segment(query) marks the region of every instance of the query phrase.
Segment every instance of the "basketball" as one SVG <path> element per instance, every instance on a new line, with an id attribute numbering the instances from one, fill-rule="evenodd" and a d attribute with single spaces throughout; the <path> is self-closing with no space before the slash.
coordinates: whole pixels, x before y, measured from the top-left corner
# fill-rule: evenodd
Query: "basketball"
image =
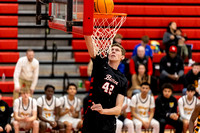
<path id="1" fill-rule="evenodd" d="M 99 13 L 112 13 L 112 12 L 114 8 L 114 4 L 113 0 L 94 0 L 94 12 Z"/>

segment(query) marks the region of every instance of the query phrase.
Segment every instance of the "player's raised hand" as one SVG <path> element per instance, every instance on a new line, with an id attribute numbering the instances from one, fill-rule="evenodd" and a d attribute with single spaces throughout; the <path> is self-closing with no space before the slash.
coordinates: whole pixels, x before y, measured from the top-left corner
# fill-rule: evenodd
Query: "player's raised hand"
<path id="1" fill-rule="evenodd" d="M 70 107 L 70 112 L 74 112 L 74 110 L 75 110 L 73 106 Z"/>
<path id="2" fill-rule="evenodd" d="M 93 105 L 91 107 L 92 110 L 95 111 L 99 112 L 101 115 L 103 113 L 103 109 L 101 104 L 95 104 L 93 101 L 92 103 Z"/>

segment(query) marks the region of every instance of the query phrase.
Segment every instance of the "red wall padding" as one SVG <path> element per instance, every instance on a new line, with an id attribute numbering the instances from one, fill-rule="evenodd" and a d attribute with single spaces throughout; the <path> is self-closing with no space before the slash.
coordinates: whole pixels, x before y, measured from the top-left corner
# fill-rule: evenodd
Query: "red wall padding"
<path id="1" fill-rule="evenodd" d="M 5 52 L 7 53 L 0 52 L 0 62 L 11 63 L 16 63 L 18 61 L 19 57 L 19 53 L 17 52 Z"/>
<path id="2" fill-rule="evenodd" d="M 0 38 L 13 38 L 11 37 L 16 38 L 18 35 L 18 28 L 0 28 Z"/>
<path id="3" fill-rule="evenodd" d="M 178 15 L 182 16 L 191 15 L 198 15 L 200 14 L 200 10 L 199 6 L 174 6 L 152 5 L 115 5 L 114 10 L 113 12 L 122 13 L 127 13 L 129 15 Z"/>
<path id="4" fill-rule="evenodd" d="M 6 3 L 2 3 L 4 4 L 0 4 L 0 14 L 17 14 L 18 12 L 18 4 L 12 4 L 8 3 L 10 4 Z"/>
<path id="5" fill-rule="evenodd" d="M 0 26 L 17 26 L 18 24 L 18 16 L 0 16 L 0 21 L 1 19 L 0 24 Z"/>
<path id="6" fill-rule="evenodd" d="M 4 49 L 9 50 L 7 49 L 13 50 L 13 49 L 17 50 L 18 48 L 18 40 L 13 40 L 15 39 L 11 40 L 0 40 L 0 49 L 2 50 Z"/>

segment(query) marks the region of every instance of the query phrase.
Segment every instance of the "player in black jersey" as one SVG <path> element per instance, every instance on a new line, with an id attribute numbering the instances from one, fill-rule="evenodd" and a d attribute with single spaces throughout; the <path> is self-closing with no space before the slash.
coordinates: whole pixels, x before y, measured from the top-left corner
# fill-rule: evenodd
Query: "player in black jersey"
<path id="1" fill-rule="evenodd" d="M 116 125 L 116 120 L 115 115 L 119 115 L 121 111 L 122 106 L 127 87 L 127 80 L 123 74 L 117 69 L 119 64 L 120 64 L 120 61 L 124 59 L 125 55 L 125 51 L 123 47 L 119 44 L 113 44 L 111 47 L 110 54 L 109 52 L 108 58 L 102 58 L 99 56 L 95 54 L 91 36 L 85 36 L 85 39 L 89 54 L 92 59 L 93 63 L 93 67 L 89 97 L 87 111 L 86 109 L 83 125 L 83 133 L 115 133 Z"/>

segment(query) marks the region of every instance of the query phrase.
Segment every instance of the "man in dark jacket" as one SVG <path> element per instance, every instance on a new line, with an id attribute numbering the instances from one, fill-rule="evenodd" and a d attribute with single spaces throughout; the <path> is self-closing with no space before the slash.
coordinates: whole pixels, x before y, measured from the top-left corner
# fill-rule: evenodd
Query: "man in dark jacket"
<path id="1" fill-rule="evenodd" d="M 160 125 L 160 133 L 164 133 L 165 125 L 167 125 L 167 124 L 171 125 L 176 129 L 176 133 L 180 133 L 182 132 L 183 124 L 181 120 L 179 118 L 177 112 L 177 102 L 176 98 L 172 96 L 173 86 L 169 83 L 164 83 L 162 87 L 163 92 L 161 96 L 160 96 L 156 99 L 155 104 L 156 105 L 154 118 L 159 121 Z"/>
<path id="2" fill-rule="evenodd" d="M 14 132 L 10 124 L 11 119 L 11 115 L 10 111 L 11 112 L 9 107 L 7 103 L 6 102 L 2 100 L 2 92 L 0 89 L 0 132 L 3 133 L 14 133 Z"/>
<path id="3" fill-rule="evenodd" d="M 196 91 L 199 95 L 200 93 L 200 91 L 198 87 L 198 81 L 200 78 L 200 67 L 199 63 L 195 63 L 192 65 L 192 69 L 185 75 L 184 87 L 183 91 L 182 91 L 184 95 L 186 94 L 187 86 L 190 84 L 194 85 L 195 89 L 196 87 Z"/>
<path id="4" fill-rule="evenodd" d="M 167 83 L 176 83 L 183 84 L 184 82 L 184 64 L 182 59 L 178 56 L 177 55 L 177 47 L 173 46 L 171 46 L 169 50 L 169 55 L 164 56 L 161 60 L 160 63 L 160 86 L 162 86 L 162 84 Z"/>

